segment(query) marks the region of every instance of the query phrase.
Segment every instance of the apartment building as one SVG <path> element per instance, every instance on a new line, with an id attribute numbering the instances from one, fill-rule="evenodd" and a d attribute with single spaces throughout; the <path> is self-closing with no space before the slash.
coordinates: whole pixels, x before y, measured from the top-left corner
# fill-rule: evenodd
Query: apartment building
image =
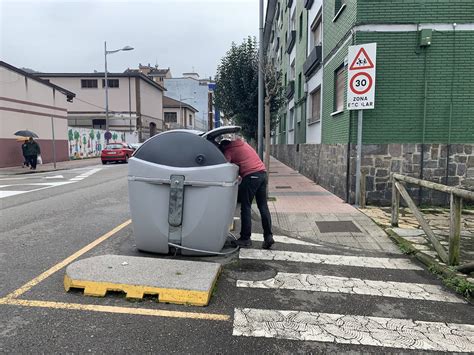
<path id="1" fill-rule="evenodd" d="M 24 159 L 22 153 L 21 145 L 14 133 L 20 130 L 31 130 L 39 136 L 37 140 L 41 148 L 42 159 L 45 163 L 53 161 L 54 157 L 58 161 L 69 160 L 68 150 L 67 115 L 73 104 L 74 93 L 64 88 L 42 80 L 27 72 L 0 60 L 0 167 L 18 166 L 23 164 Z"/>
<path id="2" fill-rule="evenodd" d="M 163 120 L 163 93 L 166 89 L 161 85 L 143 74 L 135 72 L 126 72 L 124 73 L 108 73 L 108 112 L 109 129 L 114 131 L 131 133 L 135 132 L 138 137 L 138 141 L 143 141 L 164 129 Z M 69 126 L 76 127 L 99 129 L 106 129 L 105 88 L 104 73 L 35 73 L 36 76 L 72 91 L 76 93 L 76 99 L 68 112 L 68 118 Z"/>
<path id="3" fill-rule="evenodd" d="M 287 103 L 280 115 L 280 122 L 273 138 L 273 152 L 278 158 L 294 167 L 348 201 L 354 201 L 355 183 L 355 152 L 357 140 L 357 112 L 347 110 L 347 59 L 349 46 L 377 42 L 377 60 L 375 90 L 375 108 L 364 112 L 362 135 L 362 168 L 366 173 L 367 198 L 369 202 L 388 203 L 391 195 L 389 177 L 391 171 L 451 185 L 470 186 L 474 178 L 474 108 L 471 103 L 474 97 L 474 71 L 471 66 L 474 59 L 474 2 L 470 0 L 407 1 L 357 0 L 268 0 L 264 36 L 264 47 L 267 58 L 282 70 L 286 87 Z M 419 200 L 429 202 L 441 200 L 438 196 L 421 191 Z"/>

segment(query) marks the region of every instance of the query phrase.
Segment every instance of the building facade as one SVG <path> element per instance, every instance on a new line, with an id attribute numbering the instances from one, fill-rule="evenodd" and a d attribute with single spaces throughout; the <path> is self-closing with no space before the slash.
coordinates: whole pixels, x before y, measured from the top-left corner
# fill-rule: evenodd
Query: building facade
<path id="1" fill-rule="evenodd" d="M 74 93 L 59 86 L 41 80 L 31 74 L 0 60 L 0 167 L 5 167 L 22 165 L 24 160 L 22 153 L 21 144 L 13 134 L 18 130 L 31 130 L 40 137 L 36 141 L 40 144 L 43 163 L 52 162 L 54 158 L 58 161 L 69 160 L 68 147 L 68 111 L 73 105 Z"/>
<path id="2" fill-rule="evenodd" d="M 208 79 L 200 79 L 198 73 L 184 73 L 182 77 L 176 78 L 169 78 L 165 79 L 164 84 L 167 91 L 166 95 L 169 97 L 179 101 L 185 102 L 196 109 L 197 111 L 194 125 L 195 129 L 206 131 L 208 128 L 209 104 L 209 89 L 208 85 L 213 82 Z"/>
<path id="3" fill-rule="evenodd" d="M 108 73 L 108 102 L 109 112 L 108 117 L 110 130 L 131 133 L 135 132 L 140 142 L 159 132 L 163 131 L 163 94 L 165 88 L 143 74 L 134 72 Z M 106 123 L 105 96 L 105 84 L 104 73 L 34 73 L 39 77 L 57 85 L 64 87 L 76 93 L 76 98 L 68 113 L 69 126 L 76 127 L 99 129 L 105 129 Z"/>
<path id="4" fill-rule="evenodd" d="M 197 110 L 192 106 L 184 102 L 179 101 L 166 96 L 163 96 L 163 121 L 166 129 L 195 129 L 195 117 Z"/>
<path id="5" fill-rule="evenodd" d="M 265 31 L 265 45 L 267 58 L 273 57 L 271 33 L 278 24 L 277 9 L 289 6 L 290 13 L 296 1 L 296 18 L 306 18 L 307 49 L 300 61 L 288 53 L 288 61 L 282 60 L 279 65 L 285 74 L 293 71 L 291 63 L 296 62 L 295 74 L 298 81 L 298 63 L 302 63 L 305 86 L 304 93 L 305 99 L 299 98 L 295 103 L 288 97 L 287 111 L 300 100 L 306 104 L 306 120 L 301 119 L 306 134 L 297 134 L 298 125 L 282 115 L 273 150 L 274 154 L 348 201 L 354 201 L 355 181 L 355 155 L 357 131 L 357 112 L 346 110 L 347 70 L 348 46 L 377 42 L 377 62 L 375 88 L 375 109 L 364 111 L 362 138 L 362 168 L 366 175 L 367 198 L 369 202 L 388 203 L 391 195 L 389 176 L 391 171 L 450 185 L 471 186 L 474 176 L 474 107 L 470 104 L 474 97 L 474 71 L 471 64 L 474 60 L 474 2 L 470 0 L 426 0 L 414 1 L 394 0 L 389 3 L 379 0 L 337 0 L 275 1 L 269 0 Z M 415 191 L 420 201 L 435 202 L 445 199 L 428 192 Z M 294 138 L 286 127 L 294 127 Z M 284 22 L 280 33 L 286 30 Z"/>

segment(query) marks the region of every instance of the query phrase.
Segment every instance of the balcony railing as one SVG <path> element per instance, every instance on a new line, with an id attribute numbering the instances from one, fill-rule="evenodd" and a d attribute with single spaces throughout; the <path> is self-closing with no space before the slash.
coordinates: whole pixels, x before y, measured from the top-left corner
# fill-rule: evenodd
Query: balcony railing
<path id="1" fill-rule="evenodd" d="M 296 40 L 296 30 L 291 30 L 288 37 L 288 42 L 286 51 L 288 54 L 291 53 L 292 50 L 295 44 Z"/>
<path id="2" fill-rule="evenodd" d="M 305 76 L 308 77 L 316 70 L 321 63 L 322 61 L 322 47 L 320 44 L 319 46 L 315 46 L 308 56 L 303 65 L 303 71 Z"/>
<path id="3" fill-rule="evenodd" d="M 295 84 L 294 80 L 290 80 L 292 81 L 289 81 L 287 87 L 286 85 L 286 89 L 285 93 L 288 100 L 289 100 L 293 97 L 295 89 Z"/>

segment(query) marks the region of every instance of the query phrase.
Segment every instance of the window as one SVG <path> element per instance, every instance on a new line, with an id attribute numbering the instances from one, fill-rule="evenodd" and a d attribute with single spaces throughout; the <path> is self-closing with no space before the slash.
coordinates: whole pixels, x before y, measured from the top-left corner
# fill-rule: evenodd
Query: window
<path id="1" fill-rule="evenodd" d="M 321 99 L 321 90 L 319 86 L 317 89 L 312 92 L 310 96 L 311 98 L 311 114 L 309 119 L 309 123 L 314 122 L 316 122 L 320 120 Z"/>
<path id="2" fill-rule="evenodd" d="M 288 130 L 291 131 L 294 129 L 294 109 L 290 109 L 289 118 L 289 125 Z"/>
<path id="3" fill-rule="evenodd" d="M 295 13 L 294 11 L 291 17 L 290 24 L 290 30 L 292 31 L 296 30 L 296 22 Z"/>
<path id="4" fill-rule="evenodd" d="M 303 30 L 303 12 L 301 12 L 299 18 L 299 40 L 303 39 L 302 38 Z"/>
<path id="5" fill-rule="evenodd" d="M 337 112 L 342 111 L 344 108 L 344 100 L 345 78 L 345 68 L 343 64 L 342 66 L 338 68 L 335 72 L 335 83 L 334 106 L 334 111 Z"/>
<path id="6" fill-rule="evenodd" d="M 165 111 L 164 116 L 165 123 L 177 123 L 177 113 L 175 112 L 166 112 Z"/>
<path id="7" fill-rule="evenodd" d="M 334 16 L 333 21 L 334 22 L 339 16 L 342 12 L 346 5 L 345 4 L 345 0 L 335 0 Z"/>
<path id="8" fill-rule="evenodd" d="M 108 84 L 108 88 L 119 88 L 119 79 L 107 79 Z M 105 88 L 105 79 L 102 79 L 102 87 Z"/>
<path id="9" fill-rule="evenodd" d="M 81 79 L 81 88 L 98 88 L 98 80 L 96 79 Z"/>
<path id="10" fill-rule="evenodd" d="M 189 124 L 191 127 L 193 123 L 192 122 L 192 114 L 189 114 Z"/>
<path id="11" fill-rule="evenodd" d="M 298 78 L 298 98 L 301 98 L 302 96 L 302 92 L 303 92 L 302 88 L 303 84 L 302 79 L 302 75 L 303 74 L 299 73 Z"/>
<path id="12" fill-rule="evenodd" d="M 312 42 L 313 46 L 317 46 L 321 45 L 322 41 L 322 30 L 321 32 L 322 27 L 321 16 L 319 16 L 314 23 L 311 28 L 311 32 Z"/>
<path id="13" fill-rule="evenodd" d="M 295 71 L 295 62 L 294 60 L 291 64 L 290 69 L 290 81 L 295 79 L 296 76 Z"/>

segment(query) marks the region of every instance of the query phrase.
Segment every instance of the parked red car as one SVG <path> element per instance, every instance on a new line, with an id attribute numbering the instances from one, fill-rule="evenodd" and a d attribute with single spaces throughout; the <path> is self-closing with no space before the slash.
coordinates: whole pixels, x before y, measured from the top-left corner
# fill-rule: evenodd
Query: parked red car
<path id="1" fill-rule="evenodd" d="M 122 143 L 110 143 L 102 150 L 101 155 L 102 164 L 106 164 L 111 161 L 121 161 L 127 164 L 129 157 L 133 156 L 132 155 L 134 150 L 129 145 Z"/>

